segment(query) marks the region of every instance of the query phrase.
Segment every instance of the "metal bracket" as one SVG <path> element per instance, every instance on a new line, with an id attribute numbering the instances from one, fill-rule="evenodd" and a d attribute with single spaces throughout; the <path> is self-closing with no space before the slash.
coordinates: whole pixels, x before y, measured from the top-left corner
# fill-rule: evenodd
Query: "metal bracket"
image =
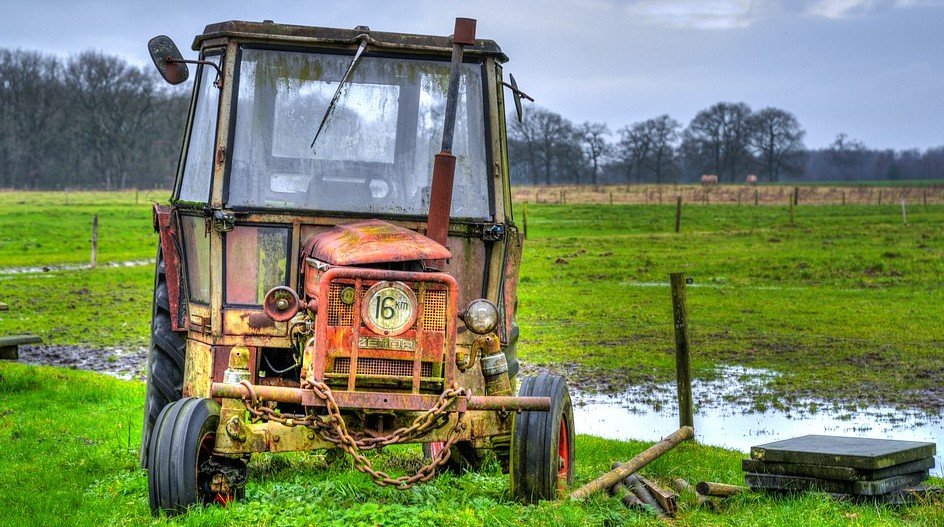
<path id="1" fill-rule="evenodd" d="M 482 237 L 485 242 L 497 242 L 504 238 L 505 228 L 503 224 L 486 224 L 483 226 Z"/>
<path id="2" fill-rule="evenodd" d="M 232 231 L 234 229 L 235 219 L 235 213 L 231 211 L 216 209 L 211 211 L 212 215 L 213 227 L 220 233 Z"/>

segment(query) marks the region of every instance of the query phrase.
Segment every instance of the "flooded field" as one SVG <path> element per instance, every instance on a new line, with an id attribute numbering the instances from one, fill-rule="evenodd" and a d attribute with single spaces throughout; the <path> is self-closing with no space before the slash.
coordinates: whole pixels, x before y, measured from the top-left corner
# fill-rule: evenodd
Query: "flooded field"
<path id="1" fill-rule="evenodd" d="M 693 387 L 696 439 L 703 444 L 735 449 L 747 453 L 751 446 L 808 434 L 836 435 L 935 442 L 944 445 L 944 419 L 941 415 L 879 406 L 856 407 L 809 399 L 788 408 L 764 408 L 751 404 L 748 394 L 763 390 L 766 382 L 777 374 L 768 370 L 736 367 L 726 367 L 715 381 L 694 380 Z M 576 433 L 623 440 L 628 439 L 656 441 L 678 428 L 678 407 L 675 397 L 675 384 L 669 383 L 652 388 L 631 388 L 619 395 L 603 395 L 573 394 Z M 933 473 L 939 476 L 944 474 L 942 453 L 939 449 Z"/>

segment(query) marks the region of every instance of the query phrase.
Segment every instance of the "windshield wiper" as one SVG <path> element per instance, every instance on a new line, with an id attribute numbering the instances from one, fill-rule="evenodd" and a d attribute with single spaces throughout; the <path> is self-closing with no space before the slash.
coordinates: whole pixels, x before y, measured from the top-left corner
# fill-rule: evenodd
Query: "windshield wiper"
<path id="1" fill-rule="evenodd" d="M 347 70 L 340 80 L 336 91 L 331 99 L 310 146 L 314 153 L 314 147 L 317 140 L 325 126 L 334 108 L 337 101 L 340 97 L 342 89 L 358 63 L 361 56 L 367 45 L 367 39 L 363 38 Z"/>

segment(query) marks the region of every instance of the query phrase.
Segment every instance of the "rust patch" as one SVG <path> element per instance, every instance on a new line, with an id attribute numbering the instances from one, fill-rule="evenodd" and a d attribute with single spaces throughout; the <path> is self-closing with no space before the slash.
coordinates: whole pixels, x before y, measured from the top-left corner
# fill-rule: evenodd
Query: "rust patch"
<path id="1" fill-rule="evenodd" d="M 379 220 L 368 220 L 338 226 L 313 236 L 304 249 L 303 254 L 329 264 L 339 266 L 348 266 L 381 263 L 426 260 L 443 260 L 451 258 L 451 253 L 442 245 L 419 233 Z"/>
<path id="2" fill-rule="evenodd" d="M 261 329 L 275 326 L 275 321 L 264 313 L 252 313 L 248 315 L 247 320 L 249 327 L 253 329 Z"/>
<path id="3" fill-rule="evenodd" d="M 181 324 L 180 310 L 180 289 L 181 277 L 180 256 L 176 242 L 177 236 L 175 223 L 173 219 L 171 207 L 154 204 L 153 215 L 154 228 L 159 234 L 160 244 L 165 270 L 165 277 L 167 284 L 171 324 L 173 332 L 186 330 L 186 323 Z"/>

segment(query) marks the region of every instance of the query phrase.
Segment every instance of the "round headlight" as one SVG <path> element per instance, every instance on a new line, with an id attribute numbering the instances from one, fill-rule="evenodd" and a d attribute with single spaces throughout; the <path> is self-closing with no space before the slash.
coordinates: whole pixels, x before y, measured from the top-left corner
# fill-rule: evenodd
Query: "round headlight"
<path id="1" fill-rule="evenodd" d="M 498 309 L 493 303 L 486 299 L 476 299 L 471 302 L 463 313 L 463 319 L 467 327 L 473 332 L 477 334 L 484 334 L 494 331 L 498 324 Z"/>
<path id="2" fill-rule="evenodd" d="M 412 327 L 417 317 L 417 302 L 415 294 L 409 287 L 402 283 L 383 281 L 374 285 L 366 292 L 361 308 L 362 318 L 367 327 L 376 333 L 386 335 L 398 335 Z"/>

